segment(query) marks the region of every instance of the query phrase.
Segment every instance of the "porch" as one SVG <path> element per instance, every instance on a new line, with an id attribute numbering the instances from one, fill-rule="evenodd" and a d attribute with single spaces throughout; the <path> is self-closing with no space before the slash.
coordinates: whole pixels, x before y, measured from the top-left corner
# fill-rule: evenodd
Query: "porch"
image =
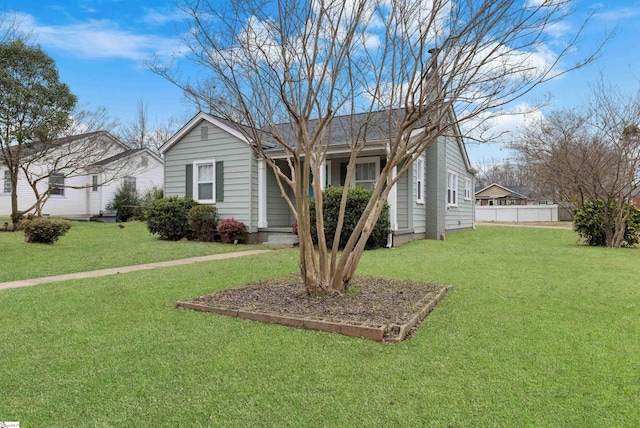
<path id="1" fill-rule="evenodd" d="M 298 243 L 297 236 L 292 233 L 292 225 L 295 219 L 277 183 L 275 172 L 262 160 L 258 160 L 258 226 L 257 241 L 275 245 L 294 245 Z M 372 189 L 386 163 L 386 157 L 383 151 L 377 150 L 368 153 L 357 159 L 353 174 L 350 180 L 350 186 L 361 186 L 368 189 Z M 413 231 L 408 230 L 407 189 L 407 180 L 405 176 L 393 187 L 387 199 L 390 209 L 391 230 L 393 235 L 405 235 Z M 322 190 L 330 187 L 343 186 L 346 180 L 347 168 L 349 159 L 347 153 L 335 153 L 327 156 L 322 165 L 320 178 Z M 284 159 L 275 161 L 281 169 L 285 171 L 289 168 Z M 286 189 L 288 196 L 293 197 L 290 189 Z M 394 168 L 393 175 L 397 172 Z"/>

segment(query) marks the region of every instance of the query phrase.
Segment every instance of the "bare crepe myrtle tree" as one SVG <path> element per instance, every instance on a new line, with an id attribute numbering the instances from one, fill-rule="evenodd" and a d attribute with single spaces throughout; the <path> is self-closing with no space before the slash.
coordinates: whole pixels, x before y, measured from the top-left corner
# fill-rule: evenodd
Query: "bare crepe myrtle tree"
<path id="1" fill-rule="evenodd" d="M 133 148 L 147 148 L 156 152 L 173 134 L 177 128 L 175 119 L 171 118 L 163 122 L 154 121 L 153 124 L 149 118 L 148 108 L 148 104 L 140 98 L 137 103 L 137 111 L 135 117 L 123 125 L 120 129 L 119 133 L 124 143 Z"/>
<path id="2" fill-rule="evenodd" d="M 536 183 L 554 196 L 558 202 L 576 208 L 591 200 L 598 199 L 605 201 L 603 208 L 603 230 L 605 234 L 607 247 L 620 247 L 623 243 L 626 223 L 630 213 L 629 201 L 638 196 L 640 181 L 640 90 L 633 96 L 626 95 L 619 89 L 600 81 L 592 90 L 590 97 L 582 107 L 553 112 L 537 122 L 530 124 L 512 146 L 526 164 Z"/>
<path id="3" fill-rule="evenodd" d="M 213 113 L 233 123 L 251 143 L 256 155 L 272 167 L 283 195 L 298 223 L 300 272 L 309 294 L 342 293 L 349 285 L 369 237 L 392 187 L 428 146 L 441 137 L 456 135 L 470 119 L 488 119 L 492 110 L 505 106 L 549 79 L 594 60 L 592 55 L 578 60 L 573 65 L 560 67 L 562 60 L 571 53 L 582 26 L 555 53 L 545 49 L 552 26 L 571 15 L 570 2 L 563 0 L 526 1 L 470 0 L 455 3 L 445 0 L 278 0 L 232 0 L 227 1 L 187 0 L 182 5 L 192 24 L 190 33 L 183 37 L 190 66 L 196 65 L 202 80 L 183 78 L 177 65 L 150 64 L 150 68 L 185 90 Z M 325 245 L 320 179 L 321 169 L 338 115 L 350 154 L 337 231 L 332 245 Z M 386 163 L 373 187 L 373 195 L 342 252 L 338 251 L 348 187 L 359 153 L 374 144 L 386 150 Z M 309 217 L 310 184 L 315 201 L 317 218 Z M 318 246 L 313 245 L 310 222 L 316 222 Z M 273 161 L 273 153 L 286 157 L 286 168 Z"/>

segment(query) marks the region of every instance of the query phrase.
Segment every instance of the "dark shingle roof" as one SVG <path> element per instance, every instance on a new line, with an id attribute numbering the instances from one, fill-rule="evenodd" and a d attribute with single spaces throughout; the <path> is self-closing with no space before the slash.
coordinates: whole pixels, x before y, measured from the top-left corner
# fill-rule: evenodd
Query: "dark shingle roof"
<path id="1" fill-rule="evenodd" d="M 393 137 L 394 133 L 394 125 L 395 121 L 401 118 L 402 110 L 396 109 L 374 112 L 369 112 L 349 115 L 337 116 L 333 119 L 326 135 L 329 145 L 343 144 L 356 141 L 361 141 L 365 140 L 371 142 L 382 141 Z M 277 130 L 284 139 L 294 146 L 296 140 L 293 126 L 288 123 L 276 125 Z M 308 127 L 310 132 L 314 132 L 319 123 L 319 120 L 311 120 Z M 268 142 L 273 140 L 268 129 L 265 133 Z"/>
<path id="2" fill-rule="evenodd" d="M 365 140 L 371 142 L 383 141 L 394 136 L 394 122 L 402 117 L 403 110 L 398 109 L 370 112 L 338 116 L 334 117 L 325 137 L 329 138 L 328 145 L 334 145 Z M 282 123 L 274 126 L 275 129 L 264 129 L 260 131 L 262 142 L 265 149 L 274 149 L 279 147 L 274 135 L 278 135 L 293 147 L 296 143 L 295 128 L 291 123 Z M 218 121 L 246 135 L 253 136 L 252 131 L 250 127 L 224 119 L 209 113 L 209 115 Z M 311 120 L 308 127 L 309 132 L 314 132 L 320 120 Z M 417 126 L 422 126 L 419 122 Z"/>
<path id="3" fill-rule="evenodd" d="M 104 166 L 109 164 L 113 162 L 131 155 L 145 150 L 144 148 L 138 148 L 136 149 L 129 149 L 108 158 L 102 159 L 102 160 L 95 163 L 94 165 Z"/>

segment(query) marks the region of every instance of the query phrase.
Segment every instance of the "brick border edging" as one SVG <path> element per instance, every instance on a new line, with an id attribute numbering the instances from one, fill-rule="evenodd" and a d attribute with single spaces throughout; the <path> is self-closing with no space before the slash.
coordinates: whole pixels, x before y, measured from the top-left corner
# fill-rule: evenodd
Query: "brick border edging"
<path id="1" fill-rule="evenodd" d="M 393 327 L 399 327 L 399 334 L 395 337 L 389 337 L 384 340 L 386 341 L 396 343 L 406 339 L 411 332 L 411 330 L 422 322 L 442 299 L 452 287 L 450 284 L 442 288 L 436 295 L 434 298 L 425 297 L 421 303 L 426 303 L 426 305 L 414 316 L 405 324 L 398 326 L 390 326 Z"/>
<path id="2" fill-rule="evenodd" d="M 220 315 L 266 323 L 276 324 L 293 327 L 328 332 L 354 337 L 359 337 L 381 342 L 383 341 L 397 343 L 407 338 L 413 328 L 425 319 L 437 304 L 453 286 L 447 285 L 432 298 L 426 297 L 420 304 L 425 304 L 419 312 L 406 323 L 401 325 L 372 325 L 364 323 L 354 324 L 342 323 L 319 319 L 302 318 L 250 311 L 242 309 L 237 310 L 211 306 L 185 301 L 179 301 L 175 303 L 175 308 L 215 313 Z M 384 336 L 394 329 L 399 329 L 398 335 L 394 337 Z"/>

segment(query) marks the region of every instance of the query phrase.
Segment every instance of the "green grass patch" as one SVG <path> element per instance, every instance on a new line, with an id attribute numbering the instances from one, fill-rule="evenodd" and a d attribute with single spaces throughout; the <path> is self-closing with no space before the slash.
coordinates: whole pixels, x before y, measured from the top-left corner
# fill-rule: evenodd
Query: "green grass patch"
<path id="1" fill-rule="evenodd" d="M 640 267 L 637 249 L 612 250 L 579 246 L 572 231 L 497 227 L 485 227 L 447 237 L 447 241 L 418 241 L 393 250 L 383 249 L 365 253 L 358 273 L 454 285 L 411 340 L 393 345 L 325 333 L 288 328 L 173 308 L 177 300 L 296 271 L 297 251 L 281 250 L 269 254 L 99 278 L 0 291 L 2 314 L 0 373 L 0 420 L 17 420 L 25 426 L 433 426 L 638 426 L 640 422 L 640 341 Z"/>
<path id="2" fill-rule="evenodd" d="M 23 231 L 0 233 L 0 282 L 123 266 L 245 250 L 264 247 L 241 245 L 234 245 L 188 241 L 171 242 L 159 240 L 156 235 L 149 233 L 144 222 L 125 222 L 122 229 L 116 224 L 75 221 L 70 230 L 54 244 L 43 244 L 25 243 Z"/>

